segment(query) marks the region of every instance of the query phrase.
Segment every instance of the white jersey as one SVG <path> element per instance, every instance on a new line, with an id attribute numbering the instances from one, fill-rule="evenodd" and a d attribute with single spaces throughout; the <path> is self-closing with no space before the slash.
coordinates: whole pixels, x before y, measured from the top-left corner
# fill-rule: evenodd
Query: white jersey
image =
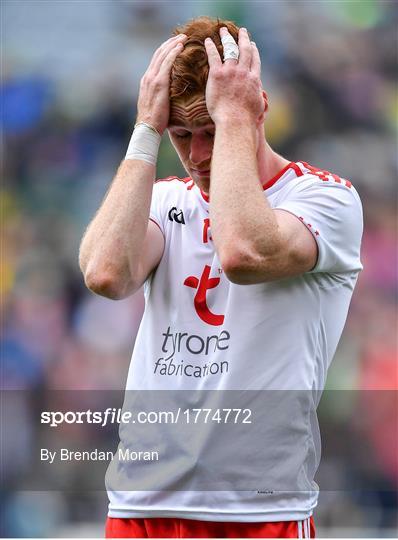
<path id="1" fill-rule="evenodd" d="M 301 425 L 299 419 L 276 420 L 273 414 L 263 417 L 262 422 L 272 424 L 268 442 L 260 453 L 265 473 L 255 486 L 260 471 L 250 475 L 251 458 L 236 456 L 237 466 L 226 472 L 235 479 L 216 488 L 198 483 L 196 488 L 174 490 L 176 479 L 191 479 L 205 471 L 220 424 L 206 424 L 202 434 L 181 430 L 158 441 L 161 449 L 159 461 L 167 464 L 167 471 L 147 469 L 149 481 L 141 488 L 133 487 L 132 480 L 145 472 L 146 465 L 122 461 L 115 456 L 108 469 L 106 481 L 110 501 L 109 516 L 122 518 L 166 516 L 215 521 L 263 521 L 302 520 L 309 517 L 317 503 L 318 489 L 314 477 L 320 458 L 320 441 L 315 410 L 325 383 L 326 375 L 344 326 L 352 293 L 360 270 L 360 245 L 363 225 L 361 204 L 358 194 L 349 181 L 301 162 L 291 163 L 264 186 L 264 194 L 273 208 L 287 211 L 298 217 L 313 234 L 318 246 L 317 264 L 311 271 L 296 277 L 252 285 L 231 284 L 223 271 L 212 241 L 208 198 L 191 179 L 171 178 L 155 183 L 149 218 L 159 226 L 165 238 L 165 250 L 159 265 L 144 285 L 146 306 L 136 341 L 127 381 L 127 390 L 149 390 L 170 391 L 175 404 L 193 391 L 227 391 L 278 392 L 305 392 L 313 397 L 314 409 Z M 131 426 L 121 426 L 119 450 L 130 446 Z M 247 490 L 241 475 L 251 479 Z M 245 453 L 247 444 L 238 451 Z"/>

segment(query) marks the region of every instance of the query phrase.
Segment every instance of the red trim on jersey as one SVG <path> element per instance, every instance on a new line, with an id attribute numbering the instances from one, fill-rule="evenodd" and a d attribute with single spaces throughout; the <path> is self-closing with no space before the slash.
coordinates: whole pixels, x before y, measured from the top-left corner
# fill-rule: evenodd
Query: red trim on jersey
<path id="1" fill-rule="evenodd" d="M 301 162 L 304 166 L 311 173 L 317 176 L 323 181 L 325 182 L 329 181 L 333 181 L 339 184 L 345 185 L 347 188 L 351 188 L 352 184 L 349 180 L 342 179 L 337 175 L 325 170 L 320 169 L 316 167 L 312 166 L 305 162 Z M 344 180 L 344 184 L 343 181 Z"/>
<path id="2" fill-rule="evenodd" d="M 272 178 L 264 184 L 263 185 L 263 189 L 265 190 L 273 186 L 283 175 L 287 170 L 291 169 L 295 171 L 297 177 L 302 176 L 303 176 L 303 173 L 300 168 L 296 163 L 292 162 L 290 162 Z M 204 191 L 200 189 L 200 192 L 203 198 L 206 202 L 209 202 L 209 195 L 204 192 Z"/>
<path id="3" fill-rule="evenodd" d="M 264 190 L 268 189 L 274 185 L 285 173 L 288 169 L 293 169 L 298 177 L 303 175 L 303 173 L 300 168 L 296 163 L 292 162 L 288 164 L 272 178 L 264 184 L 263 183 L 263 188 Z"/>
<path id="4" fill-rule="evenodd" d="M 208 235 L 208 230 L 210 226 L 210 220 L 209 218 L 205 218 L 204 220 L 203 229 L 202 239 L 203 243 L 208 243 L 209 239 L 213 240 L 212 239 L 210 235 L 210 239 Z"/>
<path id="5" fill-rule="evenodd" d="M 161 182 L 167 182 L 175 180 L 186 183 L 190 181 L 191 179 L 190 177 L 182 178 L 180 178 L 176 176 L 169 176 L 162 179 L 158 179 L 154 182 L 156 183 Z"/>
<path id="6" fill-rule="evenodd" d="M 155 183 L 162 182 L 169 182 L 174 180 L 178 180 L 179 182 L 183 182 L 186 186 L 187 191 L 188 190 L 192 190 L 192 189 L 195 185 L 195 184 L 194 180 L 190 177 L 180 178 L 176 176 L 170 176 L 163 179 L 159 179 L 155 181 Z M 208 203 L 208 199 L 206 199 L 206 194 L 201 193 L 203 196 Z"/>
<path id="7" fill-rule="evenodd" d="M 273 177 L 262 185 L 263 190 L 269 189 L 271 187 L 290 169 L 294 170 L 298 178 L 305 174 L 297 163 L 290 162 Z M 332 179 L 337 183 L 343 184 L 342 180 L 339 176 L 324 170 L 320 169 L 309 164 L 306 162 L 303 161 L 297 162 L 303 165 L 303 167 L 323 181 L 329 181 Z M 163 179 L 159 179 L 154 183 L 165 181 L 177 180 L 190 185 L 187 185 L 187 189 L 190 190 L 196 185 L 194 181 L 191 177 L 180 178 L 176 176 L 170 176 Z M 202 198 L 209 204 L 209 195 L 199 188 Z M 352 184 L 349 180 L 344 180 L 344 185 L 349 188 L 351 188 Z"/>
<path id="8" fill-rule="evenodd" d="M 170 176 L 162 179 L 159 179 L 155 180 L 155 183 L 164 182 L 168 182 L 174 180 L 181 180 L 178 177 L 174 176 Z"/>
<path id="9" fill-rule="evenodd" d="M 209 194 L 205 193 L 201 188 L 200 190 L 201 194 L 203 198 L 206 202 L 209 202 Z"/>
<path id="10" fill-rule="evenodd" d="M 158 222 L 157 224 L 157 221 L 151 217 L 149 217 L 149 220 L 153 222 L 155 224 L 156 224 L 160 231 L 161 231 L 162 235 L 164 235 L 163 231 L 160 226 Z"/>

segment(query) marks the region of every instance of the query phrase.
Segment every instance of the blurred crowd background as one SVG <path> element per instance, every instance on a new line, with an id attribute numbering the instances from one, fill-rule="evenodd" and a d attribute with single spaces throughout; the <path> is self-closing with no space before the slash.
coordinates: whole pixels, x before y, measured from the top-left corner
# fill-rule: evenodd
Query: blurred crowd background
<path id="1" fill-rule="evenodd" d="M 24 390 L 26 399 L 17 399 L 10 418 L 3 425 L 3 450 L 8 457 L 1 494 L 1 537 L 102 535 L 106 509 L 105 493 L 43 492 L 18 492 L 18 479 L 27 472 L 35 426 L 30 415 L 50 389 L 99 390 L 123 389 L 133 344 L 144 306 L 142 293 L 117 303 L 92 295 L 85 287 L 78 266 L 78 248 L 83 232 L 99 205 L 126 150 L 135 119 L 138 84 L 156 47 L 169 36 L 173 27 L 199 14 L 231 19 L 249 29 L 261 52 L 264 85 L 269 95 L 270 110 L 265 123 L 265 134 L 273 147 L 291 160 L 302 160 L 345 177 L 355 185 L 363 201 L 365 225 L 362 254 L 364 268 L 357 285 L 343 337 L 329 374 L 328 391 L 321 404 L 321 431 L 326 440 L 337 440 L 347 451 L 325 454 L 320 474 L 324 485 L 328 485 L 327 477 L 339 476 L 344 489 L 322 492 L 316 518 L 321 535 L 388 536 L 397 534 L 397 414 L 392 396 L 397 389 L 397 240 L 396 236 L 397 126 L 397 46 L 398 4 L 393 1 L 230 1 L 34 1 L 2 0 L 1 105 L 2 135 L 1 242 L 2 388 Z M 169 142 L 164 136 L 158 167 L 158 178 L 174 174 L 185 175 Z M 351 489 L 354 474 L 356 488 L 363 483 L 364 489 Z M 365 425 L 363 418 L 374 419 Z"/>

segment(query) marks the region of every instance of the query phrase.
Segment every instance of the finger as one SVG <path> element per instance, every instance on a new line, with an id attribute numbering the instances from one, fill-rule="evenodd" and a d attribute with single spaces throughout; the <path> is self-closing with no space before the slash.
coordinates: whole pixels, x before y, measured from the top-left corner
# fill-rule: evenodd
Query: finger
<path id="1" fill-rule="evenodd" d="M 251 64 L 252 58 L 252 48 L 248 33 L 246 29 L 242 27 L 239 30 L 238 42 L 239 50 L 239 64 L 243 65 L 249 69 Z"/>
<path id="2" fill-rule="evenodd" d="M 159 52 L 159 53 L 155 61 L 153 66 L 158 70 L 160 67 L 165 58 L 174 47 L 179 43 L 183 43 L 187 40 L 187 36 L 184 34 L 180 34 L 167 43 L 165 45 Z"/>
<path id="3" fill-rule="evenodd" d="M 150 64 L 149 68 L 154 70 L 156 72 L 158 71 L 164 59 L 173 48 L 179 43 L 183 43 L 187 40 L 187 36 L 184 34 L 179 34 L 179 35 L 171 38 L 164 43 L 155 53 Z"/>
<path id="4" fill-rule="evenodd" d="M 259 52 L 257 47 L 254 41 L 251 42 L 252 54 L 250 70 L 260 79 L 261 77 L 261 60 Z"/>
<path id="5" fill-rule="evenodd" d="M 219 53 L 216 46 L 211 38 L 206 38 L 204 43 L 205 43 L 206 52 L 208 57 L 208 61 L 210 69 L 220 66 L 222 63 Z"/>
<path id="6" fill-rule="evenodd" d="M 176 40 L 177 36 L 173 36 L 164 42 L 157 48 L 152 57 L 152 60 L 156 59 L 164 48 L 170 43 Z"/>
<path id="7" fill-rule="evenodd" d="M 159 75 L 165 75 L 169 76 L 172 66 L 177 56 L 181 53 L 184 48 L 184 43 L 180 42 L 175 44 L 175 45 L 168 53 L 163 60 L 160 66 L 159 71 Z"/>
<path id="8" fill-rule="evenodd" d="M 180 47 L 182 51 L 183 46 L 187 39 L 187 35 L 180 34 L 177 40 L 168 44 L 165 48 L 159 55 L 154 65 L 154 69 L 155 69 L 157 73 L 161 68 L 163 63 L 172 50 L 177 46 L 181 46 Z"/>
<path id="9" fill-rule="evenodd" d="M 231 35 L 226 27 L 222 27 L 220 30 L 220 34 L 221 40 L 223 47 L 223 59 L 224 63 L 228 62 L 229 63 L 237 63 L 239 58 L 239 48 L 232 35 Z"/>

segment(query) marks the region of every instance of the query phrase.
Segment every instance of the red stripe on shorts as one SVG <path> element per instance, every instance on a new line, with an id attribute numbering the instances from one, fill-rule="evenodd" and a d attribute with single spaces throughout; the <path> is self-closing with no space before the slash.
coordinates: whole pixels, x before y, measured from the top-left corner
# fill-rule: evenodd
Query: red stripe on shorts
<path id="1" fill-rule="evenodd" d="M 298 538 L 298 521 L 264 522 L 256 522 L 252 523 L 242 522 L 219 522 L 195 520 L 178 518 L 166 518 L 162 517 L 125 519 L 108 517 L 106 523 L 106 538 Z M 312 516 L 310 522 L 310 532 L 311 538 L 315 538 L 315 528 Z"/>

